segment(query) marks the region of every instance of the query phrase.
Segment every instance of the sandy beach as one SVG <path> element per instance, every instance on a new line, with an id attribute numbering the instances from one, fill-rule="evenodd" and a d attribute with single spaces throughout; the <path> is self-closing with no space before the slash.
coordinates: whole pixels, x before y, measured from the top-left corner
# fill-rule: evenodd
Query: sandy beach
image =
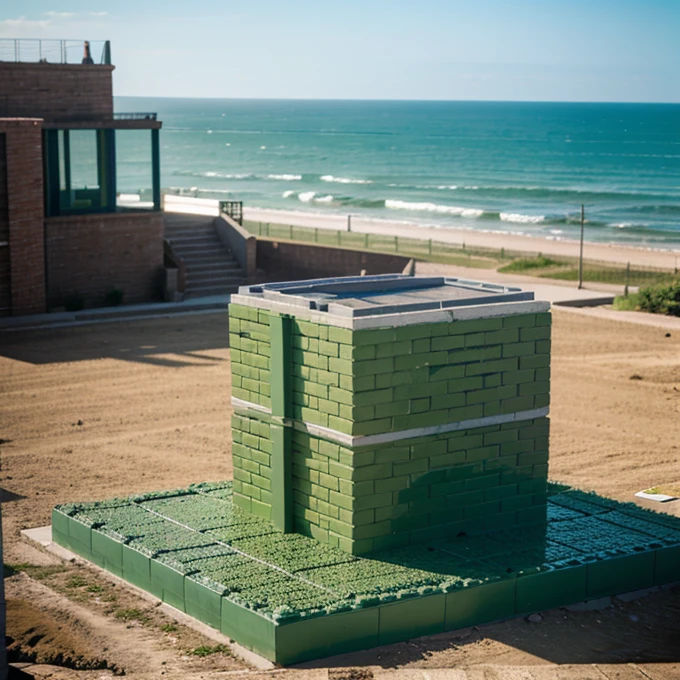
<path id="1" fill-rule="evenodd" d="M 500 250 L 518 251 L 529 254 L 540 254 L 574 258 L 579 257 L 579 242 L 572 240 L 554 240 L 508 233 L 421 226 L 413 223 L 362 218 L 351 216 L 351 231 L 358 233 L 369 233 L 437 241 L 462 246 L 462 245 Z M 640 246 L 636 247 L 610 243 L 599 243 L 586 241 L 584 245 L 584 256 L 586 260 L 620 264 L 627 264 L 673 270 L 680 270 L 680 249 L 658 249 Z M 249 207 L 244 207 L 244 219 L 248 221 L 333 230 L 347 230 L 349 216 L 296 211 L 272 210 Z M 219 202 L 215 199 L 197 198 L 167 194 L 164 197 L 164 211 L 171 212 L 217 215 Z"/>
<path id="2" fill-rule="evenodd" d="M 351 220 L 351 230 L 360 233 L 373 233 L 412 238 L 432 239 L 437 241 L 459 245 L 521 251 L 529 253 L 568 257 L 579 257 L 579 242 L 570 240 L 553 240 L 507 233 L 431 227 L 392 221 L 365 219 L 353 216 Z M 680 249 L 665 250 L 608 243 L 598 243 L 585 241 L 583 258 L 611 263 L 638 265 L 672 270 L 680 267 Z M 342 230 L 347 228 L 347 215 L 326 215 L 293 211 L 266 210 L 244 207 L 244 215 L 246 220 L 276 224 L 291 224 L 295 226 Z"/>

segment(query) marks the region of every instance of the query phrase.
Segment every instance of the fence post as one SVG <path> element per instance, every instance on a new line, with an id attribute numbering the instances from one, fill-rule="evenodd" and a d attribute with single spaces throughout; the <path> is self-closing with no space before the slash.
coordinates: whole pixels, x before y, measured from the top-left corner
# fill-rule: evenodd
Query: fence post
<path id="1" fill-rule="evenodd" d="M 319 231 L 318 227 L 317 229 L 316 227 L 314 230 L 314 240 L 317 244 L 318 243 Z"/>
<path id="2" fill-rule="evenodd" d="M 369 234 L 367 233 L 365 233 L 364 238 L 364 245 L 365 249 L 368 249 L 369 247 Z"/>
<path id="3" fill-rule="evenodd" d="M 630 268 L 630 261 L 628 261 L 626 267 L 625 283 L 624 292 L 624 296 L 627 298 L 629 295 L 629 290 Z"/>
<path id="4" fill-rule="evenodd" d="M 431 255 L 432 255 L 432 239 L 430 238 L 428 242 L 428 254 Z"/>
<path id="5" fill-rule="evenodd" d="M 395 236 L 394 238 L 394 242 L 395 252 L 399 253 L 399 249 L 398 236 Z"/>
<path id="6" fill-rule="evenodd" d="M 585 219 L 584 204 L 581 205 L 580 236 L 579 265 L 578 276 L 578 289 L 583 289 L 583 253 L 584 231 L 584 223 Z"/>

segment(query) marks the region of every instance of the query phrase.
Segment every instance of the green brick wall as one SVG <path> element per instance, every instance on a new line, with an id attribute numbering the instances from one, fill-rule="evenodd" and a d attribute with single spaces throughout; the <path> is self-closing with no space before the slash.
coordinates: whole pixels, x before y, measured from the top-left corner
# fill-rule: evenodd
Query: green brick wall
<path id="1" fill-rule="evenodd" d="M 293 431 L 292 471 L 294 531 L 355 554 L 427 541 L 445 537 L 543 521 L 547 499 L 549 418 L 534 419 L 354 449 L 299 431 Z M 254 440 L 252 430 L 262 432 L 267 425 L 255 418 L 234 416 L 234 499 L 238 507 L 271 519 L 270 470 L 267 466 L 269 439 L 257 436 Z M 242 442 L 245 437 L 250 443 L 250 459 Z"/>
<path id="2" fill-rule="evenodd" d="M 537 521 L 545 514 L 549 423 L 547 418 L 523 420 L 371 446 L 346 446 L 304 431 L 307 424 L 322 426 L 348 436 L 372 436 L 501 416 L 548 407 L 550 383 L 550 313 L 539 313 L 475 320 L 356 331 L 294 319 L 284 327 L 290 336 L 285 343 L 286 426 L 292 430 L 289 443 L 291 525 L 293 530 L 355 554 L 432 539 L 444 533 L 474 532 Z M 270 422 L 284 422 L 252 410 L 234 417 L 234 501 L 240 508 L 275 521 L 283 506 L 272 502 L 280 472 L 272 471 L 272 456 L 281 456 Z M 234 304 L 230 308 L 230 341 L 232 349 L 233 397 L 271 409 L 272 346 L 272 327 L 269 312 Z"/>
<path id="3" fill-rule="evenodd" d="M 271 464 L 272 446 L 269 423 L 260 419 L 248 418 L 233 414 L 232 419 L 232 454 L 234 473 L 234 502 L 239 507 L 261 517 L 271 519 L 272 496 L 271 491 Z"/>
<path id="4" fill-rule="evenodd" d="M 271 337 L 269 321 L 269 314 L 258 309 L 232 304 L 229 309 L 230 318 L 229 325 L 229 340 L 231 352 L 232 378 L 232 395 L 237 398 L 269 408 L 271 404 L 270 377 Z"/>
<path id="5" fill-rule="evenodd" d="M 369 435 L 432 426 L 546 407 L 549 403 L 550 365 L 550 313 L 544 313 L 448 323 L 422 324 L 397 328 L 355 331 L 301 321 L 293 321 L 291 383 L 294 418 L 352 435 Z"/>

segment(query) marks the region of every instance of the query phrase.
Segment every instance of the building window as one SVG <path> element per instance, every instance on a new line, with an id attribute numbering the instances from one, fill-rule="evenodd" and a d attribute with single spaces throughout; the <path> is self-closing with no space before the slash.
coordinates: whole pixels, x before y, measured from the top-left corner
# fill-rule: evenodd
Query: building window
<path id="1" fill-rule="evenodd" d="M 127 210 L 160 210 L 160 184 L 158 130 L 119 130 L 107 129 L 78 129 L 46 130 L 44 139 L 46 215 L 51 216 L 112 212 Z"/>
<path id="2" fill-rule="evenodd" d="M 139 209 L 154 209 L 153 191 L 152 130 L 118 130 L 116 134 L 116 178 L 117 196 L 116 201 L 118 208 Z"/>

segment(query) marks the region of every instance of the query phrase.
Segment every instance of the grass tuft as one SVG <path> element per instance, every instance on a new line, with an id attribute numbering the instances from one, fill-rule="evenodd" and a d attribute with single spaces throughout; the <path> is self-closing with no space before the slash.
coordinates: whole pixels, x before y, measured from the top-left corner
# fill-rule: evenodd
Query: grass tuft
<path id="1" fill-rule="evenodd" d="M 206 657 L 211 655 L 220 653 L 224 654 L 231 655 L 231 651 L 226 645 L 222 644 L 218 644 L 213 646 L 207 645 L 203 645 L 195 648 L 187 653 L 194 656 L 202 657 Z"/>
<path id="2" fill-rule="evenodd" d="M 514 273 L 540 269 L 545 269 L 551 267 L 565 266 L 565 263 L 540 255 L 533 258 L 523 258 L 515 260 L 509 264 L 498 269 L 499 272 L 506 273 Z"/>

